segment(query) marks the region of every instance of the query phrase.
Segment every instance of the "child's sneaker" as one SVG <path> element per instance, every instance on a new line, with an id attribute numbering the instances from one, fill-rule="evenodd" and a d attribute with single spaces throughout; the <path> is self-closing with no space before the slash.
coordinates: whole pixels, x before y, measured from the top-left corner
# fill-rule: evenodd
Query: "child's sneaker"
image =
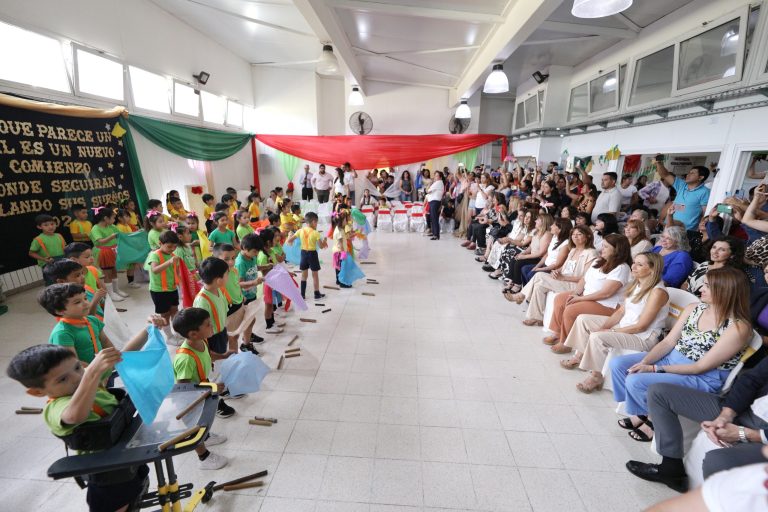
<path id="1" fill-rule="evenodd" d="M 205 470 L 215 470 L 220 469 L 226 466 L 229 460 L 226 457 L 209 452 L 209 453 L 205 460 L 201 461 L 199 465 L 200 469 Z"/>
<path id="2" fill-rule="evenodd" d="M 229 389 L 226 389 L 222 394 L 221 392 L 220 396 L 225 399 L 233 400 L 240 399 L 246 396 L 245 394 L 231 395 Z"/>
<path id="3" fill-rule="evenodd" d="M 260 344 L 264 343 L 265 339 L 253 333 L 252 333 L 250 341 L 251 344 Z"/>
<path id="4" fill-rule="evenodd" d="M 205 445 L 209 447 L 221 444 L 227 441 L 227 436 L 221 435 L 214 433 L 209 433 L 208 439 L 205 439 Z"/>
<path id="5" fill-rule="evenodd" d="M 240 351 L 243 352 L 250 352 L 258 356 L 259 354 L 255 347 L 254 347 L 250 344 L 248 344 L 244 343 L 240 345 Z"/>
<path id="6" fill-rule="evenodd" d="M 138 283 L 134 281 L 135 282 L 128 283 L 127 287 L 135 289 L 137 289 L 141 288 L 141 284 Z"/>
<path id="7" fill-rule="evenodd" d="M 324 298 L 326 295 L 321 293 L 318 291 L 317 290 L 314 294 L 314 299 L 316 300 Z"/>
<path id="8" fill-rule="evenodd" d="M 223 400 L 219 400 L 219 403 L 217 409 L 216 416 L 223 418 L 227 418 L 233 416 L 235 413 L 235 409 L 227 405 Z"/>
<path id="9" fill-rule="evenodd" d="M 274 326 L 280 328 L 285 327 L 286 323 L 283 321 L 281 321 L 273 317 L 274 321 Z"/>
<path id="10" fill-rule="evenodd" d="M 278 334 L 283 332 L 283 329 L 277 326 L 279 325 L 275 324 L 271 327 L 267 328 L 265 332 L 268 334 Z"/>

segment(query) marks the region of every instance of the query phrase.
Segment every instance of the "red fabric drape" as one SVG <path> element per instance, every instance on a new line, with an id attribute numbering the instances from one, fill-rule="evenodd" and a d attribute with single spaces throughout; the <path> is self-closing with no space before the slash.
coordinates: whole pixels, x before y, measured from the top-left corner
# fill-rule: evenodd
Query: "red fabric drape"
<path id="1" fill-rule="evenodd" d="M 504 163 L 506 159 L 508 152 L 508 141 L 507 137 L 503 137 L 502 139 L 501 156 L 501 162 Z"/>
<path id="2" fill-rule="evenodd" d="M 340 166 L 345 162 L 350 162 L 353 168 L 364 169 L 395 166 L 425 161 L 465 151 L 506 137 L 502 135 L 488 134 L 463 134 L 461 135 L 401 135 L 325 136 L 257 135 L 254 138 L 269 146 L 302 159 L 332 166 Z"/>
<path id="3" fill-rule="evenodd" d="M 251 143 L 252 161 L 253 184 L 256 189 L 260 191 L 259 173 L 258 166 L 258 162 L 256 144 L 256 138 L 252 136 L 250 143 Z"/>

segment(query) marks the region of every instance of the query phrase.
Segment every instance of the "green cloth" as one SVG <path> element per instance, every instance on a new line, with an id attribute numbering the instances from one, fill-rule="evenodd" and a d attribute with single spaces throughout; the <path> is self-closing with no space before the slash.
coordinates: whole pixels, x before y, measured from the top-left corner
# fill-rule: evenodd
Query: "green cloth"
<path id="1" fill-rule="evenodd" d="M 102 228 L 99 224 L 95 224 L 92 228 L 90 235 L 91 240 L 94 244 L 94 246 L 102 246 L 109 247 L 116 246 L 118 242 L 116 238 L 108 242 L 100 244 L 97 243 L 98 240 L 106 238 L 116 233 L 119 234 L 120 232 L 116 226 L 110 225 Z"/>
<path id="2" fill-rule="evenodd" d="M 269 249 L 270 257 L 270 258 L 273 264 L 277 264 L 279 262 L 277 257 L 280 256 L 284 256 L 284 251 L 281 245 L 276 245 Z"/>
<path id="3" fill-rule="evenodd" d="M 232 230 L 228 229 L 224 232 L 217 228 L 211 232 L 208 238 L 211 244 L 229 244 L 234 246 L 235 242 L 235 234 Z"/>
<path id="4" fill-rule="evenodd" d="M 468 170 L 473 169 L 476 161 L 479 148 L 473 148 L 453 155 L 453 159 L 458 163 L 464 163 L 464 168 Z"/>
<path id="5" fill-rule="evenodd" d="M 289 182 L 293 181 L 295 174 L 297 168 L 301 160 L 298 157 L 276 150 L 276 154 L 278 159 L 285 174 Z"/>
<path id="6" fill-rule="evenodd" d="M 229 132 L 188 126 L 137 115 L 132 113 L 127 119 L 129 125 L 155 144 L 173 153 L 188 159 L 207 161 L 221 160 L 232 156 L 245 146 L 252 139 L 252 134 L 241 132 Z"/>
<path id="7" fill-rule="evenodd" d="M 141 168 L 135 144 L 129 123 L 125 119 L 119 118 L 117 122 L 126 132 L 122 137 L 127 156 L 136 197 L 135 198 L 139 212 L 145 212 L 147 209 L 147 205 L 149 198 L 141 171 Z"/>
<path id="8" fill-rule="evenodd" d="M 51 257 L 63 257 L 65 242 L 61 234 L 55 233 L 52 235 L 41 234 L 35 237 L 31 243 L 29 252 L 32 252 L 46 258 Z M 37 264 L 41 267 L 45 266 L 46 262 L 42 260 L 37 260 Z M 44 251 L 42 245 L 46 246 Z"/>
<path id="9" fill-rule="evenodd" d="M 116 269 L 121 270 L 126 269 L 131 263 L 144 263 L 150 251 L 150 247 L 148 240 L 147 233 L 143 231 L 139 231 L 131 233 L 120 233 L 117 238 L 117 248 Z"/>
<path id="10" fill-rule="evenodd" d="M 155 250 L 159 249 L 160 245 L 160 240 L 159 242 L 160 235 L 164 232 L 153 228 L 147 234 L 147 239 L 150 250 Z"/>
<path id="11" fill-rule="evenodd" d="M 201 308 L 207 311 L 210 315 L 213 329 L 213 334 L 217 334 L 226 328 L 226 319 L 229 306 L 227 300 L 222 293 L 218 290 L 214 293 L 203 288 L 195 298 L 193 303 L 193 307 Z M 215 310 L 215 314 L 211 306 L 211 302 Z M 208 297 L 209 301 L 204 296 Z"/>
<path id="12" fill-rule="evenodd" d="M 168 261 L 173 255 L 162 254 L 159 250 L 151 252 L 147 258 L 144 268 L 148 271 L 150 283 L 149 290 L 156 292 L 175 291 L 178 285 L 175 274 L 174 268 L 174 264 L 168 265 L 161 273 L 155 273 L 152 269 L 152 263 L 156 263 L 161 264 Z M 167 288 L 163 288 L 162 279 L 164 273 L 166 277 Z"/>
<path id="13" fill-rule="evenodd" d="M 53 434 L 57 436 L 65 436 L 71 434 L 78 425 L 70 425 L 62 423 L 61 416 L 67 408 L 72 398 L 71 395 L 57 398 L 49 402 L 45 407 L 43 413 L 43 417 L 46 423 Z M 117 399 L 105 389 L 99 388 L 96 392 L 94 398 L 94 403 L 101 407 L 108 415 L 117 407 L 118 403 Z M 87 418 L 81 424 L 100 420 L 102 418 L 96 413 L 92 409 Z"/>
<path id="14" fill-rule="evenodd" d="M 175 255 L 184 262 L 188 269 L 188 270 L 192 271 L 196 269 L 195 258 L 194 252 L 190 246 L 183 247 L 179 245 L 174 252 L 174 256 Z"/>
<path id="15" fill-rule="evenodd" d="M 188 349 L 197 355 L 205 372 L 205 375 L 199 375 L 197 364 L 193 356 L 186 354 L 177 352 L 174 358 L 173 363 L 174 376 L 177 382 L 181 380 L 189 381 L 195 384 L 199 384 L 203 380 L 207 380 L 212 370 L 212 364 L 211 357 L 206 345 L 204 343 L 204 351 L 194 350 L 186 339 L 182 344 L 180 348 Z"/>
<path id="16" fill-rule="evenodd" d="M 243 292 L 240 286 L 240 276 L 236 267 L 230 269 L 226 283 L 225 288 L 232 302 L 230 303 L 233 305 L 241 304 L 243 301 Z"/>
<path id="17" fill-rule="evenodd" d="M 241 252 L 237 257 L 235 261 L 235 267 L 239 273 L 241 281 L 252 281 L 258 279 L 258 271 L 256 258 L 249 258 Z M 252 288 L 242 289 L 245 298 L 250 299 L 254 299 L 257 297 L 258 287 L 250 287 Z"/>
<path id="18" fill-rule="evenodd" d="M 255 232 L 253 228 L 249 225 L 245 225 L 238 224 L 237 228 L 236 229 L 237 238 L 241 241 L 247 235 Z"/>
<path id="19" fill-rule="evenodd" d="M 89 363 L 94 359 L 96 353 L 93 344 L 89 329 L 86 325 L 74 325 L 59 320 L 53 329 L 49 337 L 49 343 L 66 347 L 73 347 L 79 360 Z M 104 323 L 99 320 L 94 316 L 87 316 L 87 321 L 91 324 L 94 334 L 98 351 L 103 348 L 99 339 L 100 334 L 104 327 Z"/>

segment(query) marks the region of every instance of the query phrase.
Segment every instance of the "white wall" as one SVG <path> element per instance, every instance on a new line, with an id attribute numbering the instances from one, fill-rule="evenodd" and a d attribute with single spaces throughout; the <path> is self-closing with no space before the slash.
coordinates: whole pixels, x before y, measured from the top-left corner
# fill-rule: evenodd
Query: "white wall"
<path id="1" fill-rule="evenodd" d="M 344 135 L 346 126 L 345 107 L 348 95 L 351 89 L 345 89 L 345 81 L 341 78 L 329 78 L 317 76 L 317 113 L 318 135 Z"/>
<path id="2" fill-rule="evenodd" d="M 253 66 L 254 105 L 256 109 L 256 133 L 268 134 L 318 135 L 317 76 L 314 71 L 290 69 L 262 66 Z"/>

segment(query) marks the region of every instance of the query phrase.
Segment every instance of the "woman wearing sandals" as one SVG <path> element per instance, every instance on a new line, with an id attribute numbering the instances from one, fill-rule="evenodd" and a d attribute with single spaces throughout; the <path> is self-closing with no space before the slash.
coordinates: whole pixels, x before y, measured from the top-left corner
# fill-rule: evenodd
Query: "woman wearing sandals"
<path id="1" fill-rule="evenodd" d="M 648 406 L 646 393 L 649 386 L 656 383 L 668 383 L 696 389 L 708 393 L 716 393 L 720 391 L 730 372 L 739 362 L 752 335 L 747 289 L 749 285 L 745 273 L 729 266 L 709 271 L 701 290 L 701 303 L 692 304 L 686 307 L 667 336 L 648 352 L 622 356 L 612 359 L 609 364 L 612 378 L 614 399 L 618 402 L 625 402 L 627 412 L 630 416 L 619 421 L 621 427 L 631 431 L 630 436 L 639 441 L 651 441 L 654 427 L 647 417 Z"/>
<path id="2" fill-rule="evenodd" d="M 579 316 L 565 342 L 566 346 L 576 349 L 574 355 L 570 358 L 559 363 L 563 369 L 579 368 L 590 373 L 588 377 L 576 386 L 579 391 L 587 393 L 602 389 L 604 377 L 601 373 L 609 351 L 613 348 L 648 351 L 656 344 L 664 326 L 668 312 L 667 302 L 669 297 L 661 278 L 663 266 L 663 258 L 656 253 L 641 253 L 636 256 L 632 265 L 633 280 L 627 288 L 625 302 L 609 317 L 594 315 L 583 315 Z"/>
<path id="3" fill-rule="evenodd" d="M 552 352 L 562 354 L 570 352 L 571 348 L 563 343 L 572 329 L 577 317 L 584 314 L 610 316 L 623 301 L 623 290 L 629 279 L 631 259 L 629 243 L 625 236 L 611 233 L 605 237 L 599 258 L 587 271 L 573 292 L 560 293 L 555 296 L 552 319 L 548 328 L 555 334 L 544 338 L 543 343 L 551 346 Z"/>
<path id="4" fill-rule="evenodd" d="M 535 222 L 536 229 L 532 236 L 530 243 L 523 251 L 505 260 L 503 255 L 501 261 L 501 269 L 505 276 L 505 281 L 509 286 L 502 291 L 503 295 L 518 293 L 522 287 L 522 267 L 529 264 L 535 265 L 546 254 L 550 241 L 553 236 L 550 229 L 554 221 L 551 215 L 545 213 L 538 216 Z"/>
<path id="5" fill-rule="evenodd" d="M 549 273 L 537 272 L 532 280 L 517 294 L 510 296 L 511 300 L 519 304 L 528 299 L 529 303 L 523 324 L 528 326 L 543 325 L 543 320 L 547 294 L 565 292 L 574 290 L 588 268 L 598 256 L 597 252 L 592 246 L 592 230 L 585 226 L 576 226 L 572 229 L 568 245 L 559 250 L 568 252 L 563 265 Z"/>

